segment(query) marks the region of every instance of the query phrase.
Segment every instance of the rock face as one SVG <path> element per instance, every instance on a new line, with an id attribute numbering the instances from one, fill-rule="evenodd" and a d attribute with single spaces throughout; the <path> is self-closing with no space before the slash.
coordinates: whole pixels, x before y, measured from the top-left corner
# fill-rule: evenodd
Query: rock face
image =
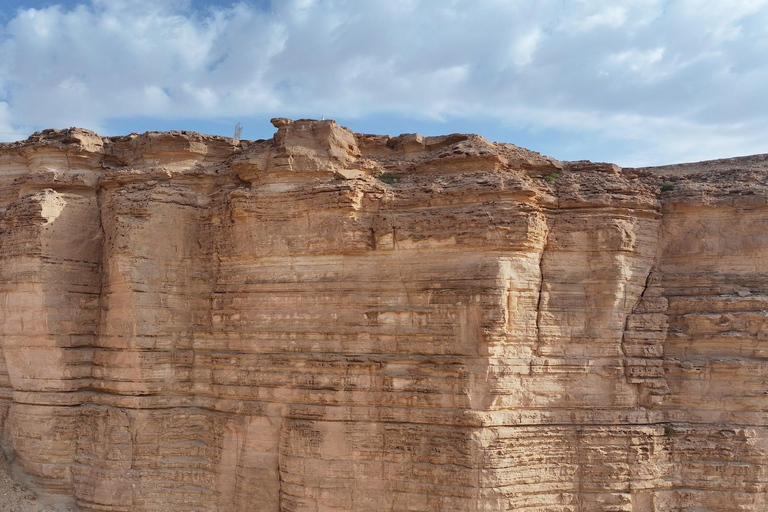
<path id="1" fill-rule="evenodd" d="M 0 148 L 0 436 L 18 479 L 52 502 L 89 511 L 527 511 L 531 512 L 768 511 L 768 266 L 768 158 L 763 156 L 653 169 L 622 169 L 610 164 L 563 162 L 470 135 L 389 137 L 355 134 L 330 121 L 276 119 L 274 139 L 233 145 L 233 140 L 175 131 L 105 139 L 85 130 L 46 131 Z"/>

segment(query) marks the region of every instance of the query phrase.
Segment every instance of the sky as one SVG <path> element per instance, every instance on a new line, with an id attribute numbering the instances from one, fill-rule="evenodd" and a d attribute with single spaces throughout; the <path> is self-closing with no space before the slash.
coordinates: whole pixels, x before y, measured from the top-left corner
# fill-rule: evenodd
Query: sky
<path id="1" fill-rule="evenodd" d="M 274 132 L 270 117 L 333 119 L 356 132 L 394 135 L 416 132 L 426 135 L 475 132 L 491 140 L 516 144 L 562 160 L 610 161 L 625 166 L 657 165 L 768 152 L 768 0 L 249 0 L 21 0 L 0 2 L 0 141 L 18 140 L 45 128 L 85 127 L 104 135 L 175 129 L 232 136 L 236 122 L 242 123 L 244 139 L 270 138 Z"/>

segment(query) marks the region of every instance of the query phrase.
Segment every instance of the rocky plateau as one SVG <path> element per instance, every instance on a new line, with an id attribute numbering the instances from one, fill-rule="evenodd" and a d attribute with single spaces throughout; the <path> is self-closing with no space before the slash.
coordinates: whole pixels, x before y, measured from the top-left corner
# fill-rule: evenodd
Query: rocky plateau
<path id="1" fill-rule="evenodd" d="M 155 132 L 108 138 L 77 128 L 39 132 L 22 142 L 0 144 L 0 440 L 16 481 L 37 493 L 36 506 L 104 512 L 217 511 L 310 512 L 353 511 L 572 512 L 767 511 L 768 496 L 768 155 L 653 168 L 626 168 L 594 162 L 564 162 L 471 135 L 389 137 L 354 133 L 330 121 L 280 119 L 271 140 L 240 141 L 188 132 Z"/>

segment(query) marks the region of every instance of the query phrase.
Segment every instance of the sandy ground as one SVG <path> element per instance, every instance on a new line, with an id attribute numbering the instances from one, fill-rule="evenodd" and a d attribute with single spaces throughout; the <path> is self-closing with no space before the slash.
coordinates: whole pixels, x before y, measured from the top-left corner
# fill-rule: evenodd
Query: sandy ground
<path id="1" fill-rule="evenodd" d="M 0 449 L 0 512 L 55 512 L 55 509 L 45 505 L 40 502 L 34 493 L 14 481 L 11 477 L 9 466 L 4 454 Z"/>

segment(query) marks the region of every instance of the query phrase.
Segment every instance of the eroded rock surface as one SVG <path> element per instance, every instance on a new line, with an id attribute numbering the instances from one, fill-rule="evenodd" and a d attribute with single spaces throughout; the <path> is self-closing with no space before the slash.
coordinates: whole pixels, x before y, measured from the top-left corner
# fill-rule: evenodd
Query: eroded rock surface
<path id="1" fill-rule="evenodd" d="M 614 165 L 557 161 L 511 145 L 491 143 L 472 135 L 390 137 L 355 134 L 330 121 L 276 119 L 273 140 L 234 143 L 228 139 L 178 131 L 106 138 L 83 130 L 46 131 L 0 149 L 0 437 L 19 481 L 38 491 L 46 503 L 92 511 L 550 511 L 555 512 L 768 511 L 768 364 L 768 165 L 764 156 L 650 169 L 622 169 Z"/>

